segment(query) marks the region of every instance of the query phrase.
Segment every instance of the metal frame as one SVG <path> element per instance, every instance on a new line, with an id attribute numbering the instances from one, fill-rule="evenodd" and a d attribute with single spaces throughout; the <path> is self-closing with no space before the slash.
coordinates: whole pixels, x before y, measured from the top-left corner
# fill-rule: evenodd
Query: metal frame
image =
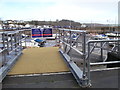
<path id="1" fill-rule="evenodd" d="M 64 58 L 72 73 L 80 86 L 85 87 L 90 87 L 91 85 L 91 81 L 90 76 L 91 66 L 100 65 L 106 65 L 116 63 L 120 63 L 120 61 L 118 60 L 109 62 L 105 62 L 107 58 L 106 56 L 105 60 L 103 57 L 104 55 L 103 51 L 109 52 L 110 51 L 114 51 L 120 53 L 119 47 L 120 43 L 120 39 L 110 40 L 93 40 L 87 39 L 86 33 L 87 32 L 83 30 L 79 30 L 63 29 L 58 29 L 59 36 L 58 40 L 59 39 L 60 48 L 59 50 L 61 54 Z M 83 64 L 82 68 L 77 65 L 72 59 L 72 57 L 70 51 L 73 50 L 78 53 L 82 60 L 83 60 Z M 91 63 L 90 58 L 92 53 L 94 53 L 96 48 L 99 49 L 97 53 L 101 56 L 101 60 L 104 62 L 101 62 Z M 114 46 L 110 49 L 106 48 L 105 46 L 109 44 L 107 43 L 111 43 L 112 42 Z M 76 37 L 74 40 L 72 37 L 75 33 Z"/>
<path id="2" fill-rule="evenodd" d="M 117 61 L 105 62 L 106 58 L 104 60 L 103 57 L 103 51 L 106 50 L 107 52 L 110 51 L 115 51 L 119 53 L 120 53 L 119 47 L 120 43 L 120 39 L 112 40 L 88 40 L 87 42 L 86 35 L 86 31 L 82 30 L 78 30 L 64 29 L 58 29 L 59 34 L 59 38 L 60 47 L 59 51 L 64 58 L 71 71 L 78 83 L 81 87 L 89 87 L 91 86 L 90 71 L 90 66 L 99 65 L 104 65 L 116 63 L 120 63 L 120 61 Z M 11 68 L 15 63 L 18 58 L 22 53 L 22 48 L 23 50 L 22 44 L 22 40 L 24 40 L 25 41 L 25 45 L 26 47 L 26 38 L 22 38 L 21 35 L 23 32 L 24 34 L 26 30 L 21 30 L 17 31 L 11 32 L 6 32 L 0 33 L 2 36 L 2 41 L 3 47 L 1 51 L 0 50 L 0 54 L 2 57 L 2 62 L 3 62 L 1 66 L 0 67 L 0 84 L 5 77 Z M 99 50 L 99 52 L 97 52 L 101 55 L 101 59 L 104 61 L 102 62 L 91 63 L 90 58 L 91 54 L 94 52 L 95 48 L 98 48 Z M 83 61 L 83 66 L 81 69 L 72 59 L 71 50 L 73 50 L 78 53 L 81 58 Z M 105 45 L 112 42 L 114 44 L 113 48 L 109 49 L 105 48 Z M 75 34 L 75 38 L 73 37 Z"/>
<path id="3" fill-rule="evenodd" d="M 1 61 L 2 59 L 0 69 L 0 84 L 2 81 L 10 70 L 17 60 L 18 58 L 22 53 L 23 48 L 22 45 L 22 40 L 25 40 L 25 38 L 22 38 L 21 34 L 25 31 L 23 30 L 19 30 L 17 31 L 8 31 L 0 33 L 2 36 L 2 40 L 1 44 L 3 45 L 2 50 L 1 49 L 0 54 L 2 58 Z"/>
<path id="4" fill-rule="evenodd" d="M 100 49 L 100 52 L 99 52 L 101 56 L 101 59 L 102 59 L 104 65 L 105 63 L 108 63 L 108 62 L 105 62 L 107 58 L 107 57 L 104 60 L 103 57 L 104 55 L 103 55 L 103 50 L 105 50 L 105 51 L 110 52 L 110 51 L 113 51 L 118 53 L 120 53 L 119 48 L 120 46 L 119 42 L 120 42 L 120 39 L 116 39 L 116 40 L 90 40 L 87 42 L 87 45 L 88 45 L 88 54 L 89 56 L 87 58 L 90 57 L 90 55 L 94 51 L 95 48 L 99 48 Z M 108 45 L 108 43 L 111 43 L 112 42 L 114 46 L 110 49 L 104 47 L 105 45 Z M 118 61 L 116 60 L 117 62 L 116 63 L 119 63 L 120 61 Z M 91 44 L 95 44 L 92 47 Z M 112 62 L 111 63 L 115 63 L 115 61 Z M 97 46 L 99 44 L 100 46 Z M 99 63 L 102 63 L 102 62 L 99 62 Z M 91 65 L 93 65 L 92 63 Z M 92 48 L 92 49 L 91 49 Z M 110 62 L 109 62 L 110 63 Z M 95 65 L 95 64 L 94 65 Z M 96 65 L 97 65 L 97 64 Z"/>
<path id="5" fill-rule="evenodd" d="M 86 75 L 88 75 L 86 71 L 86 63 L 87 65 L 86 58 L 86 31 L 77 30 L 63 29 L 59 29 L 59 36 L 60 50 L 59 50 L 61 54 L 65 59 L 65 60 L 71 71 L 78 83 L 81 87 L 88 87 L 92 85 L 90 84 L 92 83 L 88 82 L 89 81 L 87 77 L 89 77 Z M 78 67 L 74 61 L 72 61 L 72 57 L 70 53 L 70 52 L 72 49 L 76 51 L 78 54 L 79 52 L 79 54 L 83 60 L 83 70 Z M 75 39 L 71 37 L 73 37 L 73 35 L 76 35 L 76 38 Z M 81 39 L 81 41 L 78 40 Z M 81 50 L 78 49 L 82 48 L 81 49 Z"/>

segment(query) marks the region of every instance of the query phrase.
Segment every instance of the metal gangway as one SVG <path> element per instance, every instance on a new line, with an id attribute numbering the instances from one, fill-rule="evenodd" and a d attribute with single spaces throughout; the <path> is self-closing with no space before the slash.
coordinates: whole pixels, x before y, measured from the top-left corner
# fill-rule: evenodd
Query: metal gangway
<path id="1" fill-rule="evenodd" d="M 114 39 L 109 40 L 105 39 L 101 40 L 92 40 L 90 35 L 84 30 L 80 30 L 62 29 L 58 29 L 56 34 L 58 38 L 56 41 L 60 46 L 59 50 L 61 54 L 64 58 L 70 68 L 70 69 L 72 73 L 76 79 L 78 83 L 81 87 L 88 87 L 92 86 L 91 83 L 90 72 L 96 70 L 108 69 L 110 64 L 117 65 L 115 64 L 119 65 L 117 66 L 112 68 L 115 69 L 120 69 L 119 67 L 117 67 L 120 66 L 120 40 L 119 38 L 112 40 Z M 117 57 L 115 60 L 109 60 L 108 57 L 109 59 L 108 53 L 112 53 L 110 52 L 114 52 Z M 73 57 L 78 57 L 77 60 Z M 96 60 L 96 61 L 93 60 L 97 59 Z M 95 67 L 98 66 L 100 67 Z"/>
<path id="2" fill-rule="evenodd" d="M 16 61 L 22 53 L 22 51 L 24 47 L 22 46 L 22 42 L 25 41 L 26 41 L 26 37 L 24 38 L 22 38 L 22 33 L 25 33 L 25 30 L 19 30 L 15 31 L 8 31 L 0 32 L 0 84 L 2 81 L 8 73 L 12 67 L 15 63 Z"/>
<path id="3" fill-rule="evenodd" d="M 119 38 L 114 40 L 91 40 L 91 36 L 88 35 L 86 31 L 82 30 L 61 29 L 60 29 L 58 29 L 56 34 L 58 38 L 56 38 L 56 40 L 59 45 L 59 51 L 64 58 L 66 62 L 72 73 L 76 79 L 78 83 L 81 87 L 90 87 L 91 85 L 91 80 L 90 75 L 91 70 L 98 69 L 100 69 L 99 70 L 104 68 L 106 69 L 112 64 L 119 64 L 120 62 L 119 56 L 120 54 L 120 40 Z M 22 51 L 24 47 L 22 46 L 22 42 L 25 42 L 25 47 L 26 45 L 26 37 L 22 38 L 21 34 L 26 32 L 24 31 L 26 30 L 19 30 L 17 31 L 11 31 L 1 32 L 0 35 L 1 39 L 0 42 L 1 46 L 0 55 L 0 82 L 2 82 L 2 81 L 8 73 L 11 68 L 22 53 Z M 110 52 L 114 52 L 119 57 L 114 59 L 117 59 L 113 61 L 108 61 L 108 53 Z M 112 69 L 120 69 L 119 67 L 116 67 Z M 98 65 L 102 67 L 103 68 L 95 67 Z M 94 61 L 96 57 L 98 60 Z"/>

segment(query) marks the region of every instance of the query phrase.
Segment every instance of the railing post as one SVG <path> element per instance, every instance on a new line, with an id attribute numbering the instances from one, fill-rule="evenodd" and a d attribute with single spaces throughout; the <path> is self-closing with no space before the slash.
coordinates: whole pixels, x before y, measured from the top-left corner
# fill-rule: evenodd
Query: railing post
<path id="1" fill-rule="evenodd" d="M 2 33 L 2 38 L 3 50 L 5 47 L 5 33 Z"/>
<path id="2" fill-rule="evenodd" d="M 2 39 L 3 49 L 2 47 L 3 50 L 6 49 L 5 45 L 5 33 L 2 33 Z M 2 64 L 4 64 L 7 60 L 7 56 L 6 58 L 7 54 L 6 56 L 6 50 L 3 52 L 3 59 Z"/>
<path id="3" fill-rule="evenodd" d="M 20 47 L 20 39 L 21 41 L 20 36 L 20 31 L 18 34 L 18 42 L 19 50 L 21 50 Z"/>
<path id="4" fill-rule="evenodd" d="M 70 61 L 72 61 L 71 56 L 72 58 L 71 53 L 71 51 L 72 47 L 71 49 L 72 45 L 72 32 L 70 30 Z"/>
<path id="5" fill-rule="evenodd" d="M 56 31 L 56 36 L 55 38 L 56 42 L 56 46 L 58 43 L 57 39 L 58 35 L 58 29 L 57 28 L 53 29 Z"/>
<path id="6" fill-rule="evenodd" d="M 17 49 L 16 51 L 17 45 L 17 40 L 16 36 L 17 36 L 15 32 L 14 36 L 14 40 L 15 46 L 15 55 L 17 55 Z"/>
<path id="7" fill-rule="evenodd" d="M 65 42 L 64 36 L 64 32 L 65 32 L 63 29 L 62 34 L 62 41 Z M 65 53 L 65 45 L 66 44 L 62 43 L 63 47 L 63 53 Z"/>
<path id="8" fill-rule="evenodd" d="M 60 33 L 61 34 L 59 29 L 59 37 L 58 35 L 59 41 L 59 45 L 60 43 L 60 35 L 61 37 Z"/>
<path id="9" fill-rule="evenodd" d="M 86 61 L 86 32 L 83 32 L 82 35 L 82 45 L 83 59 L 83 82 L 82 83 L 83 87 L 90 87 L 91 86 L 90 81 L 90 62 L 88 58 L 88 61 Z M 88 47 L 89 49 L 88 53 L 89 53 L 90 56 L 90 47 Z M 87 72 L 87 76 L 86 73 L 86 67 L 88 71 Z M 87 57 L 89 58 L 89 56 Z M 86 65 L 87 63 L 87 67 Z M 90 45 L 89 44 L 89 46 L 90 46 Z"/>
<path id="10" fill-rule="evenodd" d="M 26 42 L 26 32 L 24 30 L 25 38 L 25 49 L 27 47 Z"/>
<path id="11" fill-rule="evenodd" d="M 90 73 L 90 42 L 88 42 L 88 54 L 87 67 L 87 73 L 88 81 L 88 85 L 91 86 Z"/>
<path id="12" fill-rule="evenodd" d="M 84 31 L 82 34 L 82 45 L 83 57 L 83 78 L 87 77 L 86 76 L 86 33 Z"/>
<path id="13" fill-rule="evenodd" d="M 13 50 L 13 44 L 12 33 L 11 36 L 11 50 Z"/>
<path id="14" fill-rule="evenodd" d="M 6 34 L 7 44 L 7 55 L 9 55 L 9 39 L 8 41 L 9 37 L 8 39 L 8 34 Z"/>
<path id="15" fill-rule="evenodd" d="M 103 62 L 103 42 L 100 42 L 101 52 L 101 59 Z"/>
<path id="16" fill-rule="evenodd" d="M 120 41 L 119 39 L 117 43 L 118 45 L 118 57 L 120 54 Z"/>
<path id="17" fill-rule="evenodd" d="M 20 40 L 19 44 L 20 42 L 20 49 L 22 52 L 22 41 L 21 30 L 19 33 Z"/>

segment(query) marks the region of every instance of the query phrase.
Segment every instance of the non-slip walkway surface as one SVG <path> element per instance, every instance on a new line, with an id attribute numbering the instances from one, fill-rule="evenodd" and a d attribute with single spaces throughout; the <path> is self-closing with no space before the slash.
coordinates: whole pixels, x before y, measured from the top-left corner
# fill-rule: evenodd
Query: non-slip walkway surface
<path id="1" fill-rule="evenodd" d="M 16 63 L 15 65 L 8 74 L 9 75 L 17 75 L 32 74 L 50 73 L 59 72 L 64 72 L 69 71 L 69 70 L 63 59 L 60 55 L 58 51 L 58 47 L 43 47 L 41 48 L 29 48 L 24 50 L 22 55 L 21 55 L 19 59 Z"/>

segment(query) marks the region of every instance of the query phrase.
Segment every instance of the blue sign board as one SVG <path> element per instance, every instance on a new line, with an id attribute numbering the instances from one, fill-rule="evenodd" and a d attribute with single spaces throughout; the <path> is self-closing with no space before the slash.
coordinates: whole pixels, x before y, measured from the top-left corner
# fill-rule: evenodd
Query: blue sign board
<path id="1" fill-rule="evenodd" d="M 43 34 L 42 33 L 41 29 L 32 29 L 32 38 L 42 37 Z"/>
<path id="2" fill-rule="evenodd" d="M 52 37 L 52 28 L 46 28 L 42 29 L 32 29 L 32 38 L 43 37 Z"/>
<path id="3" fill-rule="evenodd" d="M 43 31 L 43 37 L 52 37 L 52 28 L 45 28 Z"/>

